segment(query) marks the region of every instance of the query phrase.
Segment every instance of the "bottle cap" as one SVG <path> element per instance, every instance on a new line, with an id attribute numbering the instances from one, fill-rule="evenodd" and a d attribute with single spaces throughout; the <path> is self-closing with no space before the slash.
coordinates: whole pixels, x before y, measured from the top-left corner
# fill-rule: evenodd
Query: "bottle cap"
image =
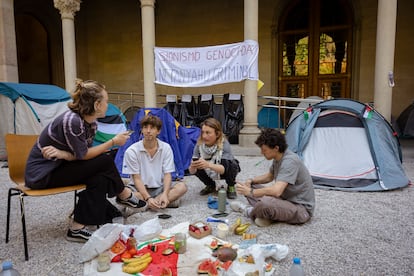
<path id="1" fill-rule="evenodd" d="M 4 261 L 2 265 L 2 269 L 4 270 L 8 270 L 12 268 L 13 266 L 12 262 L 10 261 Z"/>
<path id="2" fill-rule="evenodd" d="M 300 264 L 301 262 L 300 258 L 296 257 L 293 259 L 293 263 L 296 264 Z"/>

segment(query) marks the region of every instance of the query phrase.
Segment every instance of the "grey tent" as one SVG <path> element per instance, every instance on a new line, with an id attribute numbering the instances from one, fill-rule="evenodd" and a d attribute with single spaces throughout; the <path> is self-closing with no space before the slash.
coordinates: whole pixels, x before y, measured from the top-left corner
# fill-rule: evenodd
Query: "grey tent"
<path id="1" fill-rule="evenodd" d="M 379 191 L 390 190 L 404 187 L 410 184 L 402 166 L 402 156 L 399 141 L 396 133 L 385 119 L 371 107 L 357 101 L 346 99 L 335 99 L 318 103 L 306 110 L 292 121 L 286 130 L 286 138 L 290 149 L 298 154 L 303 160 L 311 174 L 316 188 L 321 188 L 352 191 Z"/>
<path id="2" fill-rule="evenodd" d="M 397 119 L 397 125 L 400 135 L 400 137 L 405 138 L 410 138 L 414 137 L 414 102 L 412 102 L 408 107 L 404 109 L 404 110 L 399 116 Z"/>

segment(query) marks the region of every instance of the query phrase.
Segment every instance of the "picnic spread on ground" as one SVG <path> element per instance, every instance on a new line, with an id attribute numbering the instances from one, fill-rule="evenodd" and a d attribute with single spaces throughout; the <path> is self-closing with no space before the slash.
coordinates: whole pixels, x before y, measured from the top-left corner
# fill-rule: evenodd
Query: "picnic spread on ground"
<path id="1" fill-rule="evenodd" d="M 216 226 L 203 221 L 179 223 L 168 229 L 162 229 L 157 217 L 138 225 L 106 224 L 99 228 L 82 248 L 80 252 L 80 261 L 84 263 L 84 275 L 188 275 L 206 274 L 211 275 L 219 275 L 219 271 L 226 271 L 226 275 L 270 275 L 274 270 L 272 260 L 280 261 L 286 257 L 289 250 L 286 245 L 276 244 L 261 244 L 257 242 L 257 238 L 255 234 L 245 232 L 240 234 L 242 241 L 238 244 L 233 244 L 215 236 Z M 235 227 L 239 224 L 243 224 L 238 218 L 233 224 L 229 225 L 230 234 L 235 234 Z M 182 241 L 177 240 L 180 235 L 185 237 Z"/>

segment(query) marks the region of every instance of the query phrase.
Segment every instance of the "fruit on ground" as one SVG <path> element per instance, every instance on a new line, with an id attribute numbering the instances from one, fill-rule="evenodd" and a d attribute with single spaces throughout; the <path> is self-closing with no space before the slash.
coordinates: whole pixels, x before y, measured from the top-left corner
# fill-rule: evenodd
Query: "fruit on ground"
<path id="1" fill-rule="evenodd" d="M 233 261 L 235 260 L 237 256 L 237 252 L 235 249 L 228 247 L 220 247 L 218 250 L 213 253 L 214 258 L 215 257 L 219 260 L 223 262 L 229 261 Z"/>
<path id="2" fill-rule="evenodd" d="M 218 276 L 217 264 L 213 261 L 210 259 L 206 259 L 199 264 L 198 269 L 198 274 L 207 274 L 210 276 Z"/>

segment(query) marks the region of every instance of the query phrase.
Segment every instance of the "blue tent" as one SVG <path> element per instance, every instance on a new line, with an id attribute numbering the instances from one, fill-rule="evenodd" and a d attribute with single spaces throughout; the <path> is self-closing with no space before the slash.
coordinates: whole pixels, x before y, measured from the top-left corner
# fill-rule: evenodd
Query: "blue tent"
<path id="1" fill-rule="evenodd" d="M 0 156 L 5 156 L 5 152 L 4 137 L 6 133 L 29 134 L 39 134 L 46 125 L 57 116 L 68 109 L 67 104 L 71 99 L 70 94 L 65 90 L 55 85 L 39 84 L 18 83 L 0 82 L 0 115 L 2 119 L 2 124 L 0 124 Z"/>
<path id="2" fill-rule="evenodd" d="M 169 143 L 173 151 L 176 172 L 172 174 L 173 179 L 180 179 L 184 177 L 185 171 L 189 166 L 191 161 L 193 150 L 200 133 L 200 129 L 196 127 L 192 127 L 188 128 L 181 126 L 167 110 L 163 108 L 142 108 L 135 116 L 131 123 L 130 127 L 134 132 L 126 144 L 119 148 L 115 158 L 116 165 L 122 177 L 127 177 L 127 175 L 122 174 L 122 169 L 124 154 L 127 148 L 134 143 L 142 139 L 140 122 L 143 117 L 149 113 L 160 118 L 163 124 L 158 138 L 163 141 Z"/>
<path id="3" fill-rule="evenodd" d="M 350 99 L 334 99 L 315 104 L 304 111 L 291 122 L 286 130 L 286 138 L 290 149 L 301 157 L 311 174 L 315 188 L 320 188 L 350 191 L 379 191 L 390 190 L 404 187 L 408 185 L 409 181 L 402 166 L 402 154 L 397 134 L 383 117 L 370 106 Z"/>
<path id="4" fill-rule="evenodd" d="M 262 107 L 258 114 L 258 127 L 261 128 L 283 128 L 283 124 L 279 114 L 279 110 L 277 109 L 275 104 L 271 102 L 270 102 L 265 105 L 271 105 Z M 271 107 L 274 106 L 276 107 Z"/>

